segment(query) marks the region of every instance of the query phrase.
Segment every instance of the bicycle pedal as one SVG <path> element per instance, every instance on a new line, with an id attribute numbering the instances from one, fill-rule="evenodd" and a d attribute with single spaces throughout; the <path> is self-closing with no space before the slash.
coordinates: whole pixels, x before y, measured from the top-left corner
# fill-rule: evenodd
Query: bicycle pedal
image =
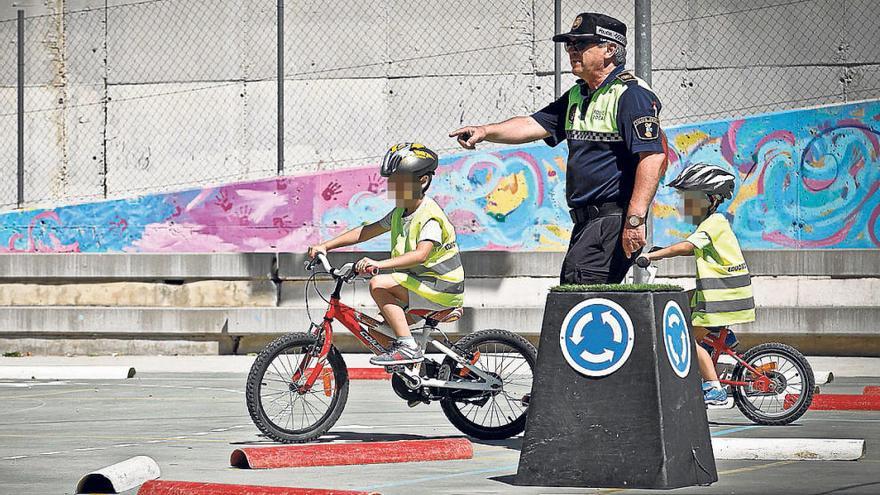
<path id="1" fill-rule="evenodd" d="M 711 409 L 715 410 L 720 409 L 731 409 L 735 406 L 733 397 L 728 397 L 724 404 L 720 404 L 716 405 L 712 404 L 707 404 L 707 409 Z"/>

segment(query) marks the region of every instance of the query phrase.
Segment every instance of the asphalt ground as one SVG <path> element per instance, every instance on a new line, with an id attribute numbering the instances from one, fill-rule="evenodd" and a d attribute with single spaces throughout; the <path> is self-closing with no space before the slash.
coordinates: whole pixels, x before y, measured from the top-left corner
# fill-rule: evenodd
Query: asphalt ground
<path id="1" fill-rule="evenodd" d="M 364 490 L 374 490 L 384 494 L 502 494 L 660 493 L 632 490 L 521 487 L 510 484 L 517 468 L 521 436 L 507 441 L 484 442 L 473 439 L 475 452 L 472 460 L 264 470 L 246 470 L 229 467 L 230 453 L 238 447 L 276 445 L 262 437 L 249 419 L 244 402 L 245 375 L 238 373 L 139 373 L 134 379 L 107 381 L 0 382 L 0 494 L 73 494 L 80 475 L 140 454 L 157 460 L 164 479 L 224 483 Z M 720 480 L 710 487 L 691 487 L 662 493 L 751 494 L 880 494 L 880 412 L 809 411 L 798 423 L 785 427 L 755 426 L 735 410 L 709 410 L 712 436 L 743 437 L 855 438 L 867 441 L 867 453 L 860 461 L 717 461 Z M 386 441 L 461 436 L 448 422 L 437 403 L 410 408 L 392 392 L 389 381 L 352 381 L 346 410 L 324 441 Z M 865 385 L 880 385 L 880 378 L 846 377 L 820 387 L 823 393 L 860 393 Z"/>

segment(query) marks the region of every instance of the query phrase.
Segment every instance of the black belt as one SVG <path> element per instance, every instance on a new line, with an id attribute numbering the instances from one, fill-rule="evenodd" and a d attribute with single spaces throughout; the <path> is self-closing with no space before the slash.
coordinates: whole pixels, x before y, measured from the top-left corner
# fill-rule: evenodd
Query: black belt
<path id="1" fill-rule="evenodd" d="M 569 213 L 572 220 L 575 224 L 585 223 L 601 217 L 623 214 L 624 209 L 619 204 L 612 202 L 596 205 L 592 205 L 571 209 Z"/>

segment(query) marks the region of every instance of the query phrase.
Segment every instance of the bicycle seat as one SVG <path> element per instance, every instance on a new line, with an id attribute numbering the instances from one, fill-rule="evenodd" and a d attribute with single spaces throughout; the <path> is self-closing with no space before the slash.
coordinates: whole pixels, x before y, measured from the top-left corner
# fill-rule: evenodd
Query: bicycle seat
<path id="1" fill-rule="evenodd" d="M 456 307 L 454 308 L 449 308 L 437 311 L 438 310 L 417 309 L 409 311 L 413 315 L 420 317 L 426 320 L 433 320 L 439 323 L 450 323 L 459 320 L 463 315 L 463 307 Z"/>

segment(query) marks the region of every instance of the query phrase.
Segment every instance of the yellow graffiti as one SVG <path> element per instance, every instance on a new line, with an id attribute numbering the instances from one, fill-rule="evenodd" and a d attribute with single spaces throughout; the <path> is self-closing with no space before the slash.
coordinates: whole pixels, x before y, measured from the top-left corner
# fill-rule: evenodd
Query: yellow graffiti
<path id="1" fill-rule="evenodd" d="M 815 168 L 824 168 L 826 164 L 825 163 L 825 155 L 821 156 L 816 160 L 810 162 L 810 165 Z"/>
<path id="2" fill-rule="evenodd" d="M 656 201 L 653 205 L 652 211 L 655 218 L 663 218 L 676 217 L 678 216 L 678 212 L 676 207 L 672 205 L 666 204 L 656 203 Z"/>
<path id="3" fill-rule="evenodd" d="M 695 131 L 688 133 L 683 133 L 676 136 L 675 141 L 676 148 L 680 151 L 686 152 L 697 143 L 705 140 L 708 136 L 707 134 L 701 131 Z"/>
<path id="4" fill-rule="evenodd" d="M 520 172 L 507 176 L 501 179 L 493 191 L 486 197 L 487 203 L 487 213 L 500 220 L 520 205 L 529 195 L 529 191 L 524 172 Z"/>
<path id="5" fill-rule="evenodd" d="M 730 205 L 726 210 L 732 214 L 735 213 L 738 207 L 744 202 L 757 196 L 758 186 L 757 180 L 742 186 Z"/>
<path id="6" fill-rule="evenodd" d="M 566 160 L 560 156 L 554 156 L 554 160 L 563 172 L 564 171 L 566 170 Z"/>
<path id="7" fill-rule="evenodd" d="M 556 225 L 545 225 L 545 228 L 555 237 L 550 237 L 541 233 L 539 240 L 540 240 L 538 250 L 543 251 L 565 251 L 571 234 L 568 230 Z"/>
<path id="8" fill-rule="evenodd" d="M 690 233 L 692 232 L 686 232 L 671 228 L 666 230 L 666 234 L 667 234 L 672 237 L 676 238 L 685 239 L 692 234 Z"/>

